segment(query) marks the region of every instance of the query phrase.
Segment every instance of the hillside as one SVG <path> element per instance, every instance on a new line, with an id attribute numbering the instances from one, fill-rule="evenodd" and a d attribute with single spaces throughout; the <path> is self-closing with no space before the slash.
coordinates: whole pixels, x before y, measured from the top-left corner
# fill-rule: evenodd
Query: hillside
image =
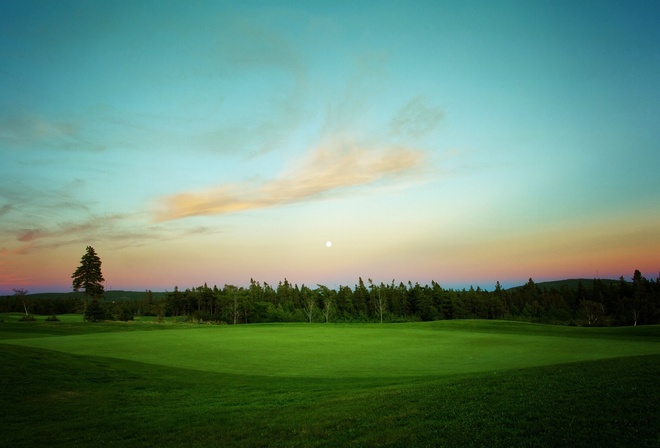
<path id="1" fill-rule="evenodd" d="M 559 290 L 563 287 L 567 289 L 572 291 L 577 290 L 580 283 L 585 287 L 589 287 L 589 288 L 593 285 L 594 279 L 579 278 L 577 279 L 570 279 L 551 281 L 541 282 L 537 283 L 535 282 L 538 287 L 543 290 L 548 290 L 553 289 Z M 619 282 L 619 280 L 609 279 L 599 279 L 603 284 L 608 285 L 615 284 Z M 522 287 L 522 285 L 508 289 L 516 289 Z"/>
<path id="2" fill-rule="evenodd" d="M 585 287 L 590 288 L 593 284 L 594 279 L 582 278 L 576 279 L 568 279 L 539 282 L 534 282 L 541 290 L 547 290 L 554 289 L 559 290 L 563 287 L 574 292 L 580 283 Z M 105 292 L 105 299 L 109 301 L 134 300 L 143 300 L 146 291 L 135 291 L 111 290 Z M 67 292 L 61 293 L 42 293 L 28 294 L 29 298 L 40 299 L 83 298 L 83 293 Z M 602 283 L 608 285 L 618 283 L 619 279 L 599 279 Z M 166 296 L 168 292 L 152 292 L 154 298 L 161 298 Z M 509 290 L 516 290 L 524 285 L 515 286 L 505 289 Z"/>
<path id="3" fill-rule="evenodd" d="M 135 300 L 140 300 L 144 299 L 145 291 L 134 291 L 112 290 L 110 291 L 105 291 L 105 299 L 108 301 Z M 84 296 L 84 293 L 80 292 L 77 293 L 73 292 L 66 292 L 64 293 L 42 293 L 28 294 L 29 298 L 38 300 L 51 299 L 80 298 L 81 300 Z M 159 298 L 163 297 L 168 293 L 164 292 L 152 292 L 154 298 Z M 3 297 L 9 297 L 8 295 Z"/>

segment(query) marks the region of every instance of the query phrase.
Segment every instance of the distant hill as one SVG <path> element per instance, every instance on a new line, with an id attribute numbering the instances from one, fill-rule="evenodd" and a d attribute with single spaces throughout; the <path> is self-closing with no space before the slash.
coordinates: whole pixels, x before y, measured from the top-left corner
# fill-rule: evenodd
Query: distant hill
<path id="1" fill-rule="evenodd" d="M 579 278 L 577 279 L 568 279 L 552 281 L 540 282 L 534 282 L 540 289 L 544 290 L 555 289 L 559 290 L 563 287 L 569 290 L 577 290 L 579 284 L 581 283 L 586 288 L 591 288 L 595 279 Z M 607 285 L 614 284 L 619 282 L 619 280 L 609 279 L 599 279 L 602 283 Z M 508 289 L 514 290 L 522 287 L 524 285 L 514 287 Z"/>
<path id="2" fill-rule="evenodd" d="M 112 301 L 127 300 L 141 300 L 145 298 L 146 291 L 131 291 L 114 290 L 110 291 L 106 291 L 105 296 L 106 300 Z M 153 298 L 158 298 L 165 297 L 166 292 L 152 292 Z"/>
<path id="3" fill-rule="evenodd" d="M 576 290 L 580 282 L 586 288 L 591 288 L 595 279 L 579 278 L 577 279 L 569 279 L 541 282 L 534 282 L 538 287 L 543 290 L 557 289 L 558 290 L 564 287 L 570 290 Z M 105 292 L 105 301 L 139 300 L 144 299 L 146 291 L 135 291 L 111 290 Z M 43 299 L 83 298 L 84 294 L 81 292 L 67 292 L 63 293 L 42 293 L 28 294 L 30 298 Z M 619 279 L 599 279 L 604 284 L 611 284 L 618 283 Z M 154 298 L 161 298 L 166 296 L 167 292 L 152 292 Z M 508 288 L 506 290 L 515 290 L 520 288 L 525 285 L 521 285 Z"/>
<path id="4" fill-rule="evenodd" d="M 145 291 L 134 291 L 112 290 L 110 291 L 105 291 L 105 300 L 108 301 L 135 300 L 142 300 L 145 296 Z M 83 298 L 85 293 L 79 292 L 78 293 L 72 292 L 66 292 L 64 293 L 42 293 L 28 294 L 29 298 L 40 299 L 54 299 L 77 298 Z M 163 297 L 168 293 L 164 292 L 152 292 L 154 298 L 159 298 Z"/>

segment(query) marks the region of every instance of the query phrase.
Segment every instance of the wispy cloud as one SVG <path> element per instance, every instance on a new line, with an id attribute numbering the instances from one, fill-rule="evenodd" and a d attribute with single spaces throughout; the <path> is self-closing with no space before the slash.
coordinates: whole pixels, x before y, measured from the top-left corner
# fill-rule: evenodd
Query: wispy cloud
<path id="1" fill-rule="evenodd" d="M 87 134 L 83 121 L 78 122 L 74 120 L 56 120 L 41 115 L 15 112 L 6 114 L 0 120 L 0 141 L 8 148 L 18 149 L 40 147 L 63 150 L 74 150 L 97 151 L 106 149 L 93 141 Z"/>
<path id="2" fill-rule="evenodd" d="M 30 179 L 16 178 L 12 184 L 0 185 L 0 199 L 8 202 L 0 208 L 0 214 L 3 218 L 3 225 L 0 229 L 0 235 L 7 232 L 15 233 L 19 230 L 24 233 L 28 230 L 32 230 L 47 226 L 58 220 L 60 216 L 78 217 L 82 219 L 90 215 L 90 204 L 76 196 L 77 191 L 84 189 L 86 182 L 76 179 L 72 180 L 61 186 L 55 187 L 41 187 L 33 183 Z M 25 238 L 30 238 L 26 233 Z"/>
<path id="3" fill-rule="evenodd" d="M 52 249 L 76 243 L 85 243 L 94 240 L 102 239 L 117 232 L 117 222 L 123 219 L 120 215 L 111 215 L 109 216 L 93 216 L 86 220 L 56 224 L 46 227 L 23 229 L 13 232 L 14 240 L 23 243 L 10 248 L 4 247 L 1 252 L 8 254 L 26 254 L 38 249 Z M 3 232 L 6 236 L 9 232 Z"/>
<path id="4" fill-rule="evenodd" d="M 407 103 L 392 120 L 390 124 L 392 132 L 396 135 L 407 137 L 415 137 L 424 135 L 435 129 L 444 117 L 443 111 L 439 108 L 427 105 L 425 101 L 422 97 L 416 97 Z"/>
<path id="5" fill-rule="evenodd" d="M 165 197 L 160 202 L 160 209 L 156 214 L 157 221 L 165 221 L 194 216 L 223 214 L 308 201 L 331 194 L 338 194 L 383 181 L 390 181 L 410 174 L 421 167 L 424 157 L 421 151 L 400 146 L 393 146 L 382 149 L 370 148 L 343 142 L 336 142 L 317 148 L 302 161 L 292 166 L 276 178 L 256 186 L 233 184 L 226 184 L 206 191 L 182 193 Z"/>
<path id="6" fill-rule="evenodd" d="M 0 216 L 2 223 L 0 227 L 0 256 L 25 255 L 72 245 L 96 244 L 102 242 L 115 249 L 125 247 L 137 247 L 203 233 L 214 233 L 222 230 L 201 227 L 179 226 L 175 224 L 153 224 L 150 213 L 139 211 L 100 212 L 97 204 L 76 196 L 77 192 L 87 190 L 86 182 L 78 179 L 74 179 L 58 187 L 40 187 L 20 180 L 14 185 L 0 185 Z"/>
<path id="7" fill-rule="evenodd" d="M 42 231 L 38 229 L 26 229 L 20 231 L 17 237 L 17 240 L 21 242 L 30 242 L 34 240 L 39 238 L 42 233 Z"/>
<path id="8" fill-rule="evenodd" d="M 9 204 L 5 204 L 1 206 L 0 207 L 0 217 L 9 213 L 10 213 L 13 207 Z"/>

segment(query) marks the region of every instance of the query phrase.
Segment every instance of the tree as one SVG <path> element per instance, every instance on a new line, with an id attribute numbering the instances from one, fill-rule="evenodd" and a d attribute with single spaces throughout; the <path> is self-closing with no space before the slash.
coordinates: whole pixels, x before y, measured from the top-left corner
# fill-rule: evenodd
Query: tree
<path id="1" fill-rule="evenodd" d="M 238 324 L 239 319 L 241 315 L 242 299 L 239 288 L 233 285 L 229 285 L 225 284 L 224 289 L 224 294 L 226 298 L 227 308 L 229 312 L 232 319 L 234 325 Z"/>
<path id="2" fill-rule="evenodd" d="M 103 306 L 99 303 L 99 299 L 103 297 L 104 291 L 103 283 L 105 280 L 102 275 L 101 268 L 101 261 L 92 246 L 87 246 L 86 253 L 82 256 L 80 265 L 71 276 L 73 289 L 76 293 L 82 288 L 85 294 L 84 305 L 84 319 L 93 322 L 103 320 L 107 317 Z M 92 299 L 92 303 L 88 309 L 87 302 L 88 297 Z"/>
<path id="3" fill-rule="evenodd" d="M 580 310 L 585 318 L 588 326 L 595 326 L 600 318 L 605 314 L 603 305 L 597 302 L 589 300 L 583 300 L 580 304 Z"/>
<path id="4" fill-rule="evenodd" d="M 301 295 L 303 299 L 304 312 L 307 318 L 309 323 L 311 323 L 313 318 L 316 307 L 316 299 L 314 291 L 307 287 L 303 284 L 301 288 Z"/>
<path id="5" fill-rule="evenodd" d="M 501 285 L 499 281 L 496 281 L 495 289 L 493 293 L 489 295 L 489 319 L 498 319 L 502 317 L 506 312 L 506 307 L 505 292 Z"/>
<path id="6" fill-rule="evenodd" d="M 99 298 L 103 297 L 104 291 L 103 283 L 105 280 L 102 275 L 101 268 L 101 261 L 99 257 L 92 246 L 87 246 L 86 253 L 82 256 L 80 265 L 71 276 L 73 289 L 76 293 L 82 288 L 85 292 L 85 296 L 89 298 Z"/>
<path id="7" fill-rule="evenodd" d="M 103 305 L 99 301 L 98 297 L 94 297 L 90 304 L 86 308 L 84 314 L 84 319 L 89 322 L 99 322 L 111 318 Z"/>
<path id="8" fill-rule="evenodd" d="M 637 326 L 641 314 L 644 307 L 644 292 L 646 280 L 641 274 L 640 270 L 635 270 L 632 280 L 632 296 L 631 305 L 633 321 L 633 325 Z"/>
<path id="9" fill-rule="evenodd" d="M 27 297 L 28 291 L 24 289 L 13 289 L 14 292 L 16 297 L 19 298 L 24 308 L 25 313 L 25 317 L 29 315 L 29 307 L 30 305 L 28 304 Z"/>
<path id="10" fill-rule="evenodd" d="M 331 290 L 327 287 L 323 285 L 316 285 L 319 287 L 317 291 L 319 291 L 322 299 L 323 307 L 322 312 L 326 323 L 328 323 L 333 309 L 334 301 L 334 297 L 337 291 Z"/>
<path id="11" fill-rule="evenodd" d="M 368 280 L 370 287 L 371 295 L 374 299 L 375 311 L 378 315 L 380 319 L 380 323 L 383 324 L 383 316 L 385 309 L 386 304 L 385 302 L 386 298 L 383 293 L 383 291 L 385 288 L 384 284 L 381 282 L 380 286 L 375 285 L 370 277 Z"/>
<path id="12" fill-rule="evenodd" d="M 356 316 L 360 316 L 364 318 L 367 314 L 367 302 L 369 295 L 369 293 L 361 277 L 358 277 L 358 285 L 355 285 L 354 289 L 353 298 L 354 313 Z"/>

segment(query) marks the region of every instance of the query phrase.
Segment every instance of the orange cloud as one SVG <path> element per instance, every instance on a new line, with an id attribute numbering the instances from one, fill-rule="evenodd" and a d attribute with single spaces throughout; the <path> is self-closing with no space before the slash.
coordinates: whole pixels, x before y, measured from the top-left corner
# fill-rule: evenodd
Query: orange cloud
<path id="1" fill-rule="evenodd" d="M 206 191 L 181 193 L 163 198 L 160 203 L 162 207 L 156 216 L 157 220 L 164 221 L 196 216 L 222 214 L 306 201 L 323 195 L 370 184 L 403 176 L 419 168 L 424 157 L 421 151 L 398 146 L 384 149 L 372 149 L 344 143 L 336 143 L 315 150 L 310 155 L 275 179 L 266 182 L 256 187 L 230 184 Z"/>
<path id="2" fill-rule="evenodd" d="M 21 231 L 17 238 L 18 241 L 25 242 L 29 242 L 34 240 L 38 238 L 42 235 L 42 231 L 38 229 L 29 229 Z"/>
<path id="3" fill-rule="evenodd" d="M 10 237 L 14 237 L 20 244 L 0 247 L 0 256 L 24 255 L 45 249 L 50 250 L 74 244 L 83 245 L 101 241 L 114 243 L 115 247 L 141 246 L 153 242 L 164 241 L 188 235 L 193 235 L 213 232 L 213 230 L 202 227 L 179 229 L 173 226 L 167 227 L 142 223 L 139 215 L 127 215 L 116 214 L 101 216 L 91 216 L 86 221 L 78 222 L 62 223 L 45 228 L 35 229 L 26 229 L 14 232 L 10 230 L 0 231 L 0 239 L 6 236 L 6 241 L 10 242 Z"/>

